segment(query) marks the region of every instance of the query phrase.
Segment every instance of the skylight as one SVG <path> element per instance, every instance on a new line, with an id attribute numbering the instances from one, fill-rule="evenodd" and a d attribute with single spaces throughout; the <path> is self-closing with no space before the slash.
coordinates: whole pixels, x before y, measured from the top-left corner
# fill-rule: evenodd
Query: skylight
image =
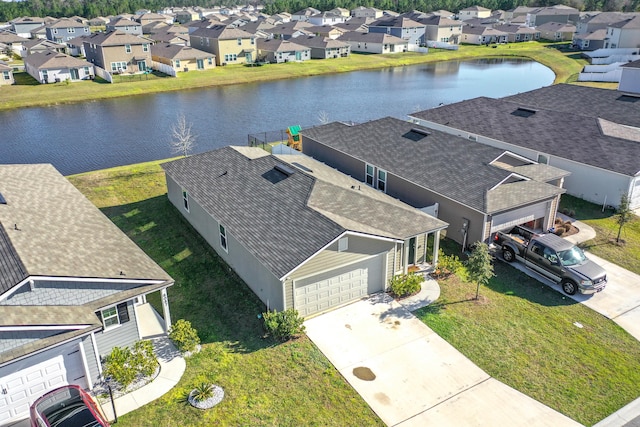
<path id="1" fill-rule="evenodd" d="M 403 137 L 411 140 L 416 142 L 421 140 L 431 134 L 427 131 L 422 129 L 416 128 L 412 128 L 411 130 L 403 135 L 402 134 Z"/>
<path id="2" fill-rule="evenodd" d="M 625 102 L 629 102 L 634 103 L 640 101 L 640 95 L 625 94 L 618 97 L 617 100 Z"/>
<path id="3" fill-rule="evenodd" d="M 527 118 L 533 115 L 537 112 L 537 110 L 528 108 L 520 107 L 511 113 L 511 114 L 515 116 Z"/>
<path id="4" fill-rule="evenodd" d="M 1 192 L 0 194 L 0 204 L 7 204 L 6 200 L 2 194 Z"/>

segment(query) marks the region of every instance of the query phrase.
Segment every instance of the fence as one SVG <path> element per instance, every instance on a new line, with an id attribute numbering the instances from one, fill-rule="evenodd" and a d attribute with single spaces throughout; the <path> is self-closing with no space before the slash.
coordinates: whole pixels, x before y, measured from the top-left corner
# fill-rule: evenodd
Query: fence
<path id="1" fill-rule="evenodd" d="M 434 48 L 450 50 L 458 50 L 459 46 L 457 45 L 444 42 L 434 41 L 427 41 L 427 46 L 430 48 Z"/>
<path id="2" fill-rule="evenodd" d="M 109 72 L 102 68 L 95 65 L 94 66 L 95 74 L 100 77 L 109 82 L 109 83 L 113 83 L 113 76 Z"/>
<path id="3" fill-rule="evenodd" d="M 150 65 L 152 69 L 156 70 L 168 75 L 175 77 L 177 77 L 177 72 L 174 68 L 169 65 L 155 61 L 151 61 L 151 65 Z"/>
<path id="4" fill-rule="evenodd" d="M 595 72 L 587 73 L 580 73 L 578 77 L 578 81 L 608 82 L 620 82 L 621 73 L 623 69 L 619 68 L 618 69 L 602 73 L 593 73 Z"/>
<path id="5" fill-rule="evenodd" d="M 274 144 L 272 143 L 282 142 L 286 143 L 288 139 L 288 135 L 284 129 L 283 130 L 271 131 L 262 132 L 248 135 L 248 145 L 251 147 L 260 147 L 266 150 L 268 150 L 267 146 Z"/>

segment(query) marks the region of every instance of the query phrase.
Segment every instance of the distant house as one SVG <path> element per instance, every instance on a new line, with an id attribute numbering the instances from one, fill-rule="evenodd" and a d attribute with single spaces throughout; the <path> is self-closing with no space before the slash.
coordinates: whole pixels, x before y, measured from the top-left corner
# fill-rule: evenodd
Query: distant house
<path id="1" fill-rule="evenodd" d="M 537 25 L 536 29 L 540 34 L 540 38 L 544 40 L 555 41 L 572 41 L 574 34 L 576 31 L 576 26 L 572 24 L 551 22 L 549 22 L 538 26 Z"/>
<path id="2" fill-rule="evenodd" d="M 144 13 L 136 16 L 135 19 L 137 21 L 143 26 L 153 22 L 163 22 L 169 24 L 173 24 L 174 20 L 171 16 L 154 13 L 148 12 L 150 13 Z"/>
<path id="3" fill-rule="evenodd" d="M 0 42 L 17 54 L 21 54 L 24 49 L 24 44 L 30 40 L 20 36 L 12 32 L 8 31 L 0 31 Z"/>
<path id="4" fill-rule="evenodd" d="M 67 44 L 62 44 L 50 41 L 50 40 L 35 39 L 27 41 L 23 45 L 23 57 L 34 53 L 38 53 L 46 51 L 55 51 L 61 53 L 66 53 L 67 48 Z"/>
<path id="5" fill-rule="evenodd" d="M 397 37 L 407 41 L 411 45 L 419 45 L 424 44 L 424 38 L 426 30 L 425 24 L 400 16 L 396 17 L 384 18 L 375 21 L 369 24 L 369 33 L 385 34 Z"/>
<path id="6" fill-rule="evenodd" d="M 80 35 L 89 35 L 90 31 L 88 25 L 80 23 L 75 20 L 67 18 L 63 18 L 49 24 L 45 25 L 46 38 L 57 43 L 64 43 Z"/>
<path id="7" fill-rule="evenodd" d="M 333 25 L 344 22 L 348 19 L 339 13 L 335 12 L 321 12 L 317 14 L 312 15 L 308 18 L 308 22 L 314 25 L 318 26 L 329 25 Z"/>
<path id="8" fill-rule="evenodd" d="M 213 54 L 206 52 L 187 46 L 162 43 L 160 44 L 155 44 L 151 46 L 151 53 L 153 61 L 165 64 L 170 66 L 177 72 L 184 72 L 194 70 L 205 70 L 215 68 L 215 58 Z"/>
<path id="9" fill-rule="evenodd" d="M 138 22 L 128 19 L 118 18 L 106 24 L 106 32 L 118 31 L 129 34 L 137 35 L 142 36 L 142 25 Z"/>
<path id="10" fill-rule="evenodd" d="M 478 45 L 494 43 L 506 43 L 508 39 L 508 34 L 502 31 L 497 30 L 487 26 L 480 26 L 464 25 L 462 31 L 462 37 L 461 42 L 465 43 Z"/>
<path id="11" fill-rule="evenodd" d="M 152 45 L 152 41 L 142 37 L 116 31 L 108 33 L 96 33 L 87 38 L 83 43 L 87 60 L 99 67 L 111 73 L 138 73 L 145 72 L 149 67 L 151 60 L 150 46 Z"/>
<path id="12" fill-rule="evenodd" d="M 0 85 L 11 85 L 15 83 L 14 77 L 13 74 L 13 68 L 9 66 L 4 62 L 0 60 Z"/>
<path id="13" fill-rule="evenodd" d="M 515 25 L 511 24 L 505 24 L 501 25 L 494 25 L 493 29 L 507 34 L 507 42 L 512 43 L 538 40 L 540 37 L 540 33 L 537 28 L 532 28 L 524 26 Z"/>
<path id="14" fill-rule="evenodd" d="M 458 16 L 459 20 L 464 21 L 472 19 L 485 18 L 489 18 L 491 15 L 491 10 L 480 6 L 471 6 L 473 7 L 468 7 L 460 10 Z"/>
<path id="15" fill-rule="evenodd" d="M 372 7 L 359 6 L 351 11 L 351 16 L 354 18 L 360 18 L 379 19 L 383 17 L 383 11 Z"/>
<path id="16" fill-rule="evenodd" d="M 84 41 L 91 36 L 86 36 L 82 35 L 84 36 L 79 36 L 66 42 L 67 48 L 67 53 L 73 56 L 86 56 L 84 48 Z"/>
<path id="17" fill-rule="evenodd" d="M 380 54 L 385 53 L 397 53 L 406 52 L 408 49 L 408 41 L 394 36 L 383 33 L 363 33 L 354 31 L 343 34 L 338 40 L 349 44 L 350 46 L 351 52 L 370 53 L 376 53 Z"/>
<path id="18" fill-rule="evenodd" d="M 194 31 L 190 35 L 190 45 L 195 48 L 211 53 L 215 55 L 216 65 L 253 63 L 256 58 L 256 37 L 252 34 L 237 28 L 228 27 L 224 25 L 215 25 L 209 28 L 200 28 Z"/>
<path id="19" fill-rule="evenodd" d="M 622 72 L 621 77 L 618 88 L 619 91 L 637 94 L 639 94 L 638 99 L 640 103 L 640 60 L 635 60 L 637 61 L 630 62 L 622 66 Z"/>
<path id="20" fill-rule="evenodd" d="M 310 7 L 306 8 L 291 14 L 291 16 L 290 20 L 293 21 L 299 21 L 308 22 L 310 17 L 321 13 L 321 11 L 317 9 Z"/>
<path id="21" fill-rule="evenodd" d="M 572 45 L 577 48 L 584 51 L 593 51 L 599 49 L 604 48 L 605 42 L 608 38 L 606 29 L 599 29 L 594 31 L 585 33 L 579 33 L 574 34 L 573 38 Z"/>
<path id="22" fill-rule="evenodd" d="M 24 57 L 25 71 L 40 83 L 52 83 L 64 81 L 69 81 L 73 82 L 83 80 L 93 79 L 95 72 L 92 64 L 86 61 L 61 53 L 53 51 L 44 51 L 46 52 L 34 53 Z"/>
<path id="23" fill-rule="evenodd" d="M 257 39 L 257 45 L 259 61 L 274 63 L 295 62 L 305 61 L 311 59 L 311 48 L 296 43 L 292 41 L 279 39 Z"/>
<path id="24" fill-rule="evenodd" d="M 167 330 L 171 325 L 167 291 L 174 281 L 165 272 L 54 168 L 49 164 L 11 165 L 0 165 L 0 193 L 3 201 L 0 205 L 0 370 L 2 381 L 2 425 L 12 425 L 29 417 L 29 406 L 46 391 L 68 384 L 75 384 L 90 391 L 102 378 L 102 359 L 109 355 L 114 347 L 129 347 L 139 340 Z M 162 305 L 164 322 L 145 300 L 152 293 Z"/>
<path id="25" fill-rule="evenodd" d="M 409 265 L 430 261 L 436 263 L 440 232 L 448 226 L 445 222 L 409 206 L 304 155 L 273 155 L 254 147 L 225 147 L 220 149 L 163 164 L 167 180 L 168 198 L 175 207 L 261 300 L 268 309 L 284 310 L 292 307 L 305 317 L 328 311 L 371 294 L 384 291 L 393 275 L 406 272 Z"/>
<path id="26" fill-rule="evenodd" d="M 107 17 L 98 16 L 87 21 L 87 24 L 91 26 L 98 27 L 107 26 L 105 25 L 111 21 Z"/>
<path id="27" fill-rule="evenodd" d="M 537 8 L 528 12 L 526 19 L 526 25 L 530 27 L 536 27 L 549 22 L 568 23 L 576 24 L 580 18 L 580 12 L 574 8 L 560 4 L 552 6 Z"/>
<path id="28" fill-rule="evenodd" d="M 606 30 L 611 25 L 625 20 L 634 16 L 634 13 L 612 12 L 586 12 L 581 15 L 581 17 L 576 24 L 576 33 L 579 35 L 585 34 L 599 30 Z"/>
<path id="29" fill-rule="evenodd" d="M 425 40 L 443 43 L 456 44 L 460 42 L 462 31 L 462 24 L 458 21 L 453 20 L 443 16 L 434 15 L 432 16 L 418 19 L 419 22 L 425 25 Z"/>
<path id="30" fill-rule="evenodd" d="M 313 26 L 305 28 L 304 32 L 314 34 L 314 35 L 326 38 L 336 39 L 347 31 L 335 26 L 329 25 L 323 25 L 321 26 Z"/>
<path id="31" fill-rule="evenodd" d="M 47 39 L 46 25 L 42 25 L 31 30 L 30 34 L 30 38 L 35 39 Z"/>
<path id="32" fill-rule="evenodd" d="M 174 32 L 170 31 L 173 27 L 166 27 L 148 35 L 148 38 L 152 39 L 157 43 L 168 43 L 172 44 L 185 46 L 189 46 L 190 42 L 189 32 L 185 27 L 185 31 Z"/>
<path id="33" fill-rule="evenodd" d="M 308 22 L 304 21 L 291 21 L 291 22 L 282 24 L 275 26 L 269 30 L 273 37 L 282 39 L 287 40 L 299 37 L 314 34 L 309 28 L 315 28 L 315 26 Z"/>
<path id="34" fill-rule="evenodd" d="M 200 14 L 197 10 L 186 8 L 188 9 L 179 10 L 174 13 L 175 22 L 182 24 L 196 20 L 200 19 Z"/>
<path id="35" fill-rule="evenodd" d="M 547 164 L 571 172 L 564 185 L 569 194 L 599 205 L 617 205 L 622 194 L 628 194 L 631 208 L 640 208 L 640 109 L 640 95 L 610 90 L 566 84 L 550 86 L 501 99 L 477 98 L 412 114 L 412 118 L 422 125 L 465 137 L 471 136 L 479 143 L 507 150 L 542 164 Z"/>
<path id="36" fill-rule="evenodd" d="M 639 14 L 632 17 L 613 24 L 607 27 L 607 38 L 605 41 L 604 48 L 636 48 L 640 47 L 640 14 Z"/>
<path id="37" fill-rule="evenodd" d="M 335 122 L 301 131 L 303 153 L 356 179 L 366 186 L 372 187 L 418 209 L 437 211 L 437 217 L 451 225 L 447 237 L 461 243 L 464 247 L 477 241 L 486 241 L 493 232 L 526 223 L 536 230 L 545 230 L 553 225 L 559 197 L 565 191 L 560 187 L 567 172 L 545 165 L 541 165 L 502 149 L 498 149 L 474 142 L 466 138 L 426 128 L 404 120 L 388 117 L 359 124 L 351 125 Z M 408 242 L 410 248 L 416 242 Z"/>
<path id="38" fill-rule="evenodd" d="M 324 59 L 346 57 L 350 55 L 350 46 L 347 42 L 319 36 L 308 36 L 306 37 L 299 37 L 295 39 L 295 42 L 311 49 L 310 55 L 312 59 Z"/>
<path id="39" fill-rule="evenodd" d="M 11 26 L 11 30 L 17 35 L 24 38 L 31 38 L 31 31 L 36 28 L 43 26 L 45 22 L 44 18 L 36 17 L 21 17 L 10 21 Z"/>

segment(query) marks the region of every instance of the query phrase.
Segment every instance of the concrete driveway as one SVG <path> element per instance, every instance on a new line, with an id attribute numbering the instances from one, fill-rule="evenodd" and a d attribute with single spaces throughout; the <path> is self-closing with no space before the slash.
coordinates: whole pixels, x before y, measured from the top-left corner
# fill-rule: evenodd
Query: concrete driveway
<path id="1" fill-rule="evenodd" d="M 476 426 L 480 425 L 537 426 L 579 426 L 580 424 L 492 378 L 435 333 L 401 305 L 385 294 L 380 294 L 305 321 L 307 334 L 338 370 L 388 426 Z"/>

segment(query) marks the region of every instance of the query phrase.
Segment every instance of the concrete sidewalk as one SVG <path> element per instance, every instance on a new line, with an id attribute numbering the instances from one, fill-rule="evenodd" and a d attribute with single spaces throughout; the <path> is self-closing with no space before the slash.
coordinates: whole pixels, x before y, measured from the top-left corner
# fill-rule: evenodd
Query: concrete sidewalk
<path id="1" fill-rule="evenodd" d="M 307 334 L 323 353 L 385 423 L 390 426 L 476 426 L 480 425 L 524 427 L 537 426 L 559 427 L 581 425 L 567 417 L 492 378 L 419 320 L 404 306 L 385 294 L 379 294 L 305 321 Z M 420 297 L 402 301 L 409 307 L 417 307 L 421 298 L 424 304 L 432 302 L 439 289 L 435 280 L 426 280 Z"/>

